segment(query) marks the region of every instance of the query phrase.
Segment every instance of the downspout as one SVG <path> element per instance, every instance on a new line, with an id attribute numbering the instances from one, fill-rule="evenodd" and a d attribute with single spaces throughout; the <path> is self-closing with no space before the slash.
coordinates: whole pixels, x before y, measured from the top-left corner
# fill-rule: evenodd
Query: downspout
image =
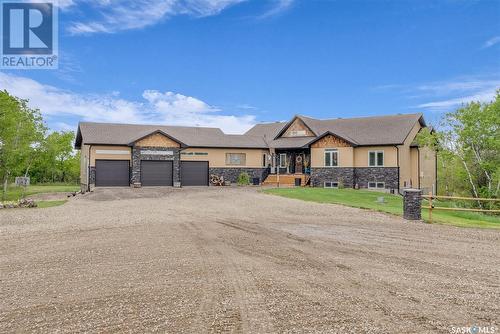
<path id="1" fill-rule="evenodd" d="M 88 163 L 87 180 L 87 191 L 90 192 L 90 182 L 91 164 L 91 151 L 92 145 L 90 145 L 89 148 L 89 156 Z"/>
<path id="2" fill-rule="evenodd" d="M 395 146 L 397 150 L 397 160 L 398 176 L 398 188 L 397 190 L 399 195 L 401 195 L 400 188 L 400 168 L 399 159 L 400 161 L 399 154 L 399 148 L 396 144 Z"/>
<path id="3" fill-rule="evenodd" d="M 420 150 L 418 146 L 417 149 L 418 154 L 417 159 L 417 175 L 418 185 L 418 189 L 421 189 L 421 180 L 420 174 L 421 176 L 420 167 Z"/>

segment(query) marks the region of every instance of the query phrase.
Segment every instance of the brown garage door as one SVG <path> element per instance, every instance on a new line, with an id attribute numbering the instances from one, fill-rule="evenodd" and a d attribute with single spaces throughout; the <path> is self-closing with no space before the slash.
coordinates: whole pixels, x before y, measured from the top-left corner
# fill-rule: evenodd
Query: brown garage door
<path id="1" fill-rule="evenodd" d="M 141 160 L 141 182 L 142 186 L 173 186 L 173 161 L 157 161 Z"/>
<path id="2" fill-rule="evenodd" d="M 208 169 L 209 165 L 207 161 L 181 161 L 181 180 L 182 186 L 208 186 L 209 179 L 208 175 L 209 171 Z"/>
<path id="3" fill-rule="evenodd" d="M 129 178 L 129 160 L 96 160 L 96 164 L 95 166 L 96 170 L 95 181 L 96 186 L 100 187 L 113 186 L 129 186 L 130 183 Z"/>

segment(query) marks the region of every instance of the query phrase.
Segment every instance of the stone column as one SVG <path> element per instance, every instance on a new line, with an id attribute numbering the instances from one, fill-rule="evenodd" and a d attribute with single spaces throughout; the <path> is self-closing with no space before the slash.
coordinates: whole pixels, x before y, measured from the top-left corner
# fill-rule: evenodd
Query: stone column
<path id="1" fill-rule="evenodd" d="M 179 149 L 173 148 L 175 149 L 172 149 L 174 153 L 173 164 L 173 186 L 177 188 L 181 187 L 181 152 Z"/>
<path id="2" fill-rule="evenodd" d="M 141 161 L 140 152 L 140 148 L 134 146 L 132 149 L 132 158 L 131 179 L 131 185 L 135 187 L 140 187 L 141 185 L 140 170 L 140 159 Z"/>
<path id="3" fill-rule="evenodd" d="M 422 194 L 422 190 L 418 189 L 403 189 L 403 217 L 408 220 L 421 220 L 421 210 Z"/>

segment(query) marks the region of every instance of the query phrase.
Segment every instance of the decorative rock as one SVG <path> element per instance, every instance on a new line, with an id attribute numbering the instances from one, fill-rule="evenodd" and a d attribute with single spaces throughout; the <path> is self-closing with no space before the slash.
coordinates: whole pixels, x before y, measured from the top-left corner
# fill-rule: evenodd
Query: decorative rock
<path id="1" fill-rule="evenodd" d="M 22 199 L 17 203 L 16 207 L 23 208 L 32 208 L 37 207 L 37 205 L 35 201 L 31 199 Z"/>

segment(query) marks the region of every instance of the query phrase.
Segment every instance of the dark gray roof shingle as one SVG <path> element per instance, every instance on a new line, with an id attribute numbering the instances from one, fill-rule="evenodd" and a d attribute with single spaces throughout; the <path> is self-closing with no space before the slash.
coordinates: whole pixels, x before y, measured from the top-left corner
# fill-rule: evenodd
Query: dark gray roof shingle
<path id="1" fill-rule="evenodd" d="M 77 139 L 74 146 L 78 148 L 84 143 L 89 144 L 128 145 L 136 140 L 156 131 L 161 131 L 186 145 L 195 147 L 222 147 L 255 148 L 266 148 L 267 146 L 261 137 L 241 135 L 230 135 L 224 134 L 219 128 L 195 127 L 173 126 L 147 125 L 125 124 L 95 123 L 90 122 L 80 122 L 79 127 L 80 139 L 77 133 Z"/>
<path id="2" fill-rule="evenodd" d="M 329 131 L 353 142 L 359 145 L 379 145 L 402 144 L 409 133 L 418 121 L 423 121 L 421 112 L 416 114 L 406 114 L 383 116 L 355 118 L 319 120 L 303 116 L 299 116 L 318 136 Z"/>
<path id="3" fill-rule="evenodd" d="M 82 143 L 91 144 L 128 145 L 136 140 L 156 131 L 161 131 L 188 146 L 198 147 L 257 148 L 295 148 L 304 147 L 311 142 L 312 137 L 281 138 L 275 139 L 288 123 L 278 122 L 263 124 L 257 124 L 243 135 L 227 135 L 217 128 L 174 126 L 150 125 L 120 124 L 83 122 L 79 125 L 75 147 L 80 148 Z M 371 117 L 321 120 L 303 116 L 298 116 L 318 137 L 327 132 L 335 134 L 357 145 L 397 145 L 402 144 L 414 126 L 418 122 L 425 126 L 422 114 L 403 114 Z"/>

